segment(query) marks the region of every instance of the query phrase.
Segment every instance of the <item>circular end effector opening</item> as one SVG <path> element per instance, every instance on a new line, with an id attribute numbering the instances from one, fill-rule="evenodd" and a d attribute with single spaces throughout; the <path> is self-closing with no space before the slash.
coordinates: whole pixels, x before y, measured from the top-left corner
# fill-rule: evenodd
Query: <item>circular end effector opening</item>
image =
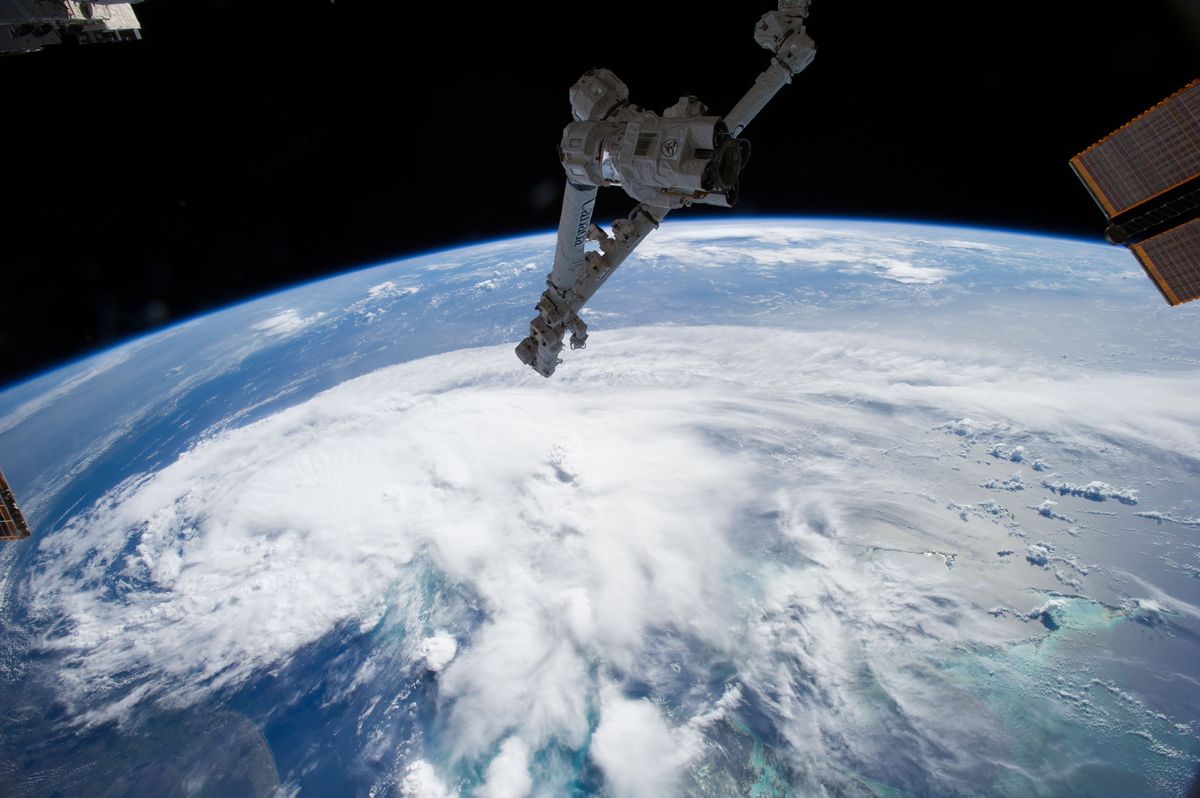
<path id="1" fill-rule="evenodd" d="M 716 137 L 713 156 L 705 170 L 702 181 L 705 190 L 728 195 L 731 199 L 736 196 L 738 180 L 741 172 L 749 159 L 751 149 L 749 140 L 732 138 L 722 129 Z"/>

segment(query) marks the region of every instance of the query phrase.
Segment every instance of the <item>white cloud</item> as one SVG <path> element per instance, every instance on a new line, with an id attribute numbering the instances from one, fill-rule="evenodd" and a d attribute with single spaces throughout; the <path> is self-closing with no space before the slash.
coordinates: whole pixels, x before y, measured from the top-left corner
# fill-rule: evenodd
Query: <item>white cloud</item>
<path id="1" fill-rule="evenodd" d="M 865 258 L 862 262 L 862 271 L 876 272 L 881 276 L 899 283 L 928 285 L 944 281 L 952 273 L 946 269 L 928 266 L 919 266 L 907 261 L 891 258 Z"/>
<path id="2" fill-rule="evenodd" d="M 447 789 L 438 776 L 432 765 L 422 760 L 418 760 L 407 766 L 399 787 L 400 795 L 404 798 L 457 798 L 458 794 Z"/>
<path id="3" fill-rule="evenodd" d="M 1017 471 L 1010 476 L 1002 480 L 997 478 L 993 478 L 981 484 L 981 487 L 994 490 L 1003 490 L 1013 492 L 1024 490 L 1025 486 L 1021 472 Z"/>
<path id="4" fill-rule="evenodd" d="M 429 670 L 434 672 L 441 671 L 453 660 L 458 648 L 457 640 L 448 632 L 444 630 L 438 630 L 434 635 L 424 640 L 420 647 L 420 652 L 424 659 Z"/>
<path id="5" fill-rule="evenodd" d="M 549 382 L 518 366 L 508 345 L 431 357 L 365 375 L 249 426 L 224 431 L 156 473 L 132 479 L 40 543 L 27 603 L 53 631 L 40 644 L 59 666 L 55 675 L 68 712 L 80 722 L 122 720 L 142 700 L 178 706 L 226 694 L 339 628 L 371 629 L 385 617 L 400 616 L 403 652 L 415 671 L 436 670 L 441 749 L 415 752 L 402 781 L 407 795 L 449 795 L 440 776 L 465 761 L 486 775 L 481 795 L 521 794 L 535 754 L 553 745 L 580 751 L 600 710 L 590 754 L 614 795 L 670 794 L 739 702 L 753 696 L 799 762 L 817 769 L 836 756 L 868 760 L 890 742 L 877 734 L 876 684 L 929 745 L 948 745 L 972 763 L 972 730 L 950 729 L 954 691 L 919 680 L 922 640 L 949 647 L 994 639 L 968 596 L 979 581 L 971 563 L 995 562 L 996 542 L 920 496 L 944 491 L 932 475 L 977 492 L 980 480 L 947 465 L 963 442 L 996 429 L 1015 439 L 1043 438 L 1083 459 L 1127 442 L 1200 454 L 1200 375 L 1183 372 L 1156 377 L 1077 370 L 1067 372 L 947 344 L 932 358 L 925 344 L 863 334 L 671 327 L 601 332 Z M 736 692 L 632 698 L 621 688 L 655 668 L 667 673 L 670 646 L 728 662 L 741 686 Z M 458 616 L 422 605 L 415 583 L 431 573 L 468 595 L 473 612 Z M 671 654 L 686 669 L 704 664 Z M 1020 594 L 995 598 L 1019 607 Z"/>
<path id="6" fill-rule="evenodd" d="M 775 227 L 768 225 L 740 225 L 732 223 L 714 226 L 709 230 L 691 225 L 667 226 L 641 245 L 634 257 L 669 268 L 738 266 L 749 263 L 764 267 L 790 266 L 823 269 L 836 267 L 845 271 L 872 274 L 898 283 L 924 285 L 942 282 L 952 274 L 949 269 L 913 262 L 916 257 L 928 257 L 917 249 L 911 239 L 891 238 L 877 233 L 794 224 Z"/>
<path id="7" fill-rule="evenodd" d="M 280 337 L 293 334 L 309 326 L 325 316 L 325 312 L 318 312 L 307 317 L 303 316 L 295 309 L 285 309 L 260 322 L 252 325 L 252 329 L 262 332 L 271 337 Z"/>
<path id="8" fill-rule="evenodd" d="M 1159 511 L 1143 511 L 1134 513 L 1135 516 L 1157 521 L 1160 523 L 1164 521 L 1185 526 L 1200 527 L 1200 518 L 1180 517 L 1173 515 L 1172 513 Z"/>
<path id="9" fill-rule="evenodd" d="M 375 298 L 381 295 L 386 295 L 391 293 L 396 287 L 396 282 L 389 280 L 370 287 L 367 293 L 369 298 Z"/>
<path id="10" fill-rule="evenodd" d="M 1123 504 L 1133 505 L 1137 504 L 1137 489 L 1127 488 L 1116 488 L 1104 482 L 1094 480 L 1083 485 L 1062 481 L 1043 479 L 1041 485 L 1046 488 L 1062 496 L 1076 496 L 1099 502 L 1109 499 L 1114 499 Z"/>
<path id="11" fill-rule="evenodd" d="M 937 238 L 936 242 L 937 246 L 965 250 L 1002 253 L 1013 253 L 1012 247 L 1007 247 L 970 240 Z"/>
<path id="12" fill-rule="evenodd" d="M 615 798 L 656 798 L 678 794 L 684 768 L 703 752 L 703 737 L 691 726 L 672 727 L 656 706 L 645 699 L 630 700 L 609 686 L 602 693 L 599 724 L 592 738 L 589 755 L 604 773 L 608 789 Z"/>
<path id="13" fill-rule="evenodd" d="M 500 751 L 488 766 L 484 783 L 475 793 L 475 798 L 523 798 L 529 795 L 533 785 L 529 770 L 531 752 L 526 744 L 518 737 L 510 737 L 501 746 Z"/>
<path id="14" fill-rule="evenodd" d="M 1058 502 L 1051 500 L 1044 500 L 1035 508 L 1040 516 L 1047 518 L 1063 521 L 1070 523 L 1074 523 L 1075 519 L 1059 513 L 1055 508 L 1058 506 Z"/>

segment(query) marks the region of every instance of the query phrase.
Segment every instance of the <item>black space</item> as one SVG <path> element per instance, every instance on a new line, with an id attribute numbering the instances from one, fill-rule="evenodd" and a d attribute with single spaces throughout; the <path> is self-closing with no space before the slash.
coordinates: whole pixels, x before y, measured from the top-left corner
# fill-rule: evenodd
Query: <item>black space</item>
<path id="1" fill-rule="evenodd" d="M 38 54 L 2 59 L 4 183 L 0 257 L 7 301 L 0 326 L 0 385 L 96 347 L 271 288 L 409 254 L 554 226 L 563 176 L 554 151 L 569 112 L 567 89 L 585 68 L 608 65 L 630 85 L 633 102 L 660 110 L 684 92 L 694 92 L 717 113 L 729 108 L 768 61 L 750 35 L 767 2 L 603 4 L 415 4 L 314 0 L 150 0 L 138 6 L 146 39 L 134 44 L 53 48 Z M 754 147 L 735 214 L 792 214 L 945 221 L 1100 238 L 1103 218 L 1065 165 L 1070 156 L 1200 74 L 1200 0 L 1117 2 L 1061 0 L 1051 3 L 892 3 L 815 0 L 808 27 L 819 46 L 817 60 L 747 130 Z M 602 193 L 598 221 L 621 215 L 634 203 L 614 190 Z"/>

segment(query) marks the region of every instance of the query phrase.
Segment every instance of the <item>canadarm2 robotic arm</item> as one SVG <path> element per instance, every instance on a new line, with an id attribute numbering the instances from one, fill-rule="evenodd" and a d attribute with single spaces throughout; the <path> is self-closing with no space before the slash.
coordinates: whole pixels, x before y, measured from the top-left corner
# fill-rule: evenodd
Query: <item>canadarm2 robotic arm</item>
<path id="1" fill-rule="evenodd" d="M 538 314 L 530 323 L 530 333 L 516 349 L 519 359 L 545 377 L 551 376 L 558 365 L 565 335 L 570 332 L 570 349 L 584 348 L 587 337 L 587 326 L 577 313 L 582 307 L 642 240 L 655 228 L 670 209 L 638 204 L 627 218 L 614 221 L 611 236 L 590 222 L 598 188 L 574 184 L 568 180 L 565 190 L 553 271 L 547 281 L 547 287 L 536 307 Z M 585 252 L 586 240 L 599 241 L 600 251 Z"/>
<path id="2" fill-rule="evenodd" d="M 736 138 L 779 90 L 810 63 L 816 47 L 803 28 L 809 0 L 780 0 L 779 9 L 761 17 L 754 39 L 775 54 L 770 65 L 724 119 L 706 114 L 707 110 L 695 97 L 684 96 L 660 116 L 628 103 L 628 89 L 609 69 L 589 70 L 570 91 L 574 121 L 565 128 L 559 152 L 567 177 L 553 268 L 526 338 L 515 348 L 519 360 L 547 378 L 555 372 L 567 333 L 573 350 L 585 346 L 588 328 L 578 315 L 584 304 L 671 210 L 700 203 L 731 207 L 736 201 L 739 175 L 749 156 L 749 142 Z M 620 186 L 639 203 L 626 218 L 615 221 L 610 236 L 591 222 L 599 187 Z M 587 251 L 586 241 L 598 241 L 598 250 Z"/>
<path id="3" fill-rule="evenodd" d="M 756 28 L 755 41 L 774 54 L 771 63 L 757 78 L 753 86 L 724 118 L 732 136 L 738 136 L 784 85 L 790 84 L 792 76 L 800 73 L 811 63 L 816 53 L 815 43 L 805 31 L 804 24 L 810 0 L 780 0 L 779 10 L 764 14 Z"/>

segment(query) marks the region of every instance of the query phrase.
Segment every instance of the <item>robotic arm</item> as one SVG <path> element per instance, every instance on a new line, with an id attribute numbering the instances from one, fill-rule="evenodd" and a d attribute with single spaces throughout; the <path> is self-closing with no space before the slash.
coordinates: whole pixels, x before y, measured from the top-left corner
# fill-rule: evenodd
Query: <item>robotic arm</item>
<path id="1" fill-rule="evenodd" d="M 629 103 L 627 87 L 608 69 L 589 70 L 569 91 L 574 120 L 565 128 L 558 152 L 567 176 L 553 267 L 527 336 L 516 348 L 517 358 L 546 378 L 554 374 L 567 332 L 572 350 L 585 347 L 588 327 L 577 314 L 594 293 L 671 210 L 700 203 L 732 207 L 737 199 L 738 179 L 751 151 L 747 140 L 736 138 L 779 90 L 811 62 L 816 50 L 803 25 L 809 0 L 780 0 L 779 9 L 761 17 L 754 39 L 775 54 L 771 63 L 725 119 L 711 115 L 695 97 L 685 96 L 659 116 Z M 626 218 L 615 221 L 610 235 L 591 223 L 598 188 L 618 185 L 639 203 Z M 588 240 L 598 242 L 598 250 L 586 250 Z"/>
<path id="2" fill-rule="evenodd" d="M 732 135 L 738 136 L 784 85 L 790 84 L 792 76 L 800 73 L 811 63 L 816 53 L 815 43 L 806 33 L 804 23 L 810 0 L 780 0 L 778 11 L 769 12 L 762 17 L 755 31 L 755 41 L 774 54 L 770 65 L 759 75 L 751 88 L 726 116 L 726 123 Z"/>

